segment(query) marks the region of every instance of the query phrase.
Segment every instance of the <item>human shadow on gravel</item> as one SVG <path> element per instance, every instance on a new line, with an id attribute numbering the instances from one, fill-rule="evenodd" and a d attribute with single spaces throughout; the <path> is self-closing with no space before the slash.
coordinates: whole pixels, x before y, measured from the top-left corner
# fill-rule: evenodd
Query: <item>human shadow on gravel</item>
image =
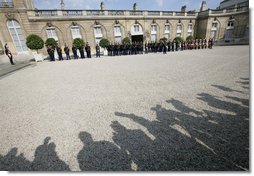
<path id="1" fill-rule="evenodd" d="M 224 91 L 230 92 L 234 92 L 243 93 L 242 91 L 232 89 L 224 86 L 218 85 L 212 85 L 212 86 Z"/>
<path id="2" fill-rule="evenodd" d="M 79 135 L 80 140 L 84 143 L 84 147 L 79 153 L 77 157 L 81 171 L 130 171 L 131 169 L 131 161 L 126 151 L 123 150 L 118 147 L 113 143 L 106 141 L 94 141 L 92 138 L 91 134 L 90 134 L 86 132 L 81 132 Z"/>
<path id="3" fill-rule="evenodd" d="M 131 159 L 137 166 L 137 171 L 170 171 L 174 170 L 187 171 L 235 171 L 233 170 L 245 171 L 249 169 L 249 108 L 241 104 L 241 99 L 235 99 L 239 104 L 224 100 L 220 100 L 219 97 L 214 96 L 207 93 L 200 93 L 198 99 L 207 104 L 210 108 L 199 111 L 189 107 L 179 100 L 173 99 L 165 101 L 174 106 L 177 111 L 164 108 L 159 104 L 150 109 L 156 113 L 156 120 L 151 121 L 146 118 L 130 113 L 115 112 L 115 115 L 121 118 L 126 118 L 142 126 L 147 130 L 143 131 L 139 129 L 128 129 L 123 125 L 117 121 L 112 122 L 111 126 L 114 131 L 113 140 L 122 149 L 128 151 Z M 229 113 L 224 112 L 223 110 L 229 111 Z"/>
<path id="4" fill-rule="evenodd" d="M 4 156 L 0 155 L 0 170 L 3 171 L 70 171 L 69 167 L 64 161 L 60 160 L 55 150 L 56 146 L 53 142 L 49 143 L 50 139 L 50 137 L 48 137 L 44 139 L 44 143 L 36 148 L 36 150 L 34 156 L 35 157 L 33 161 L 32 162 L 26 159 L 22 153 L 18 155 L 18 150 L 17 148 L 13 148 Z"/>

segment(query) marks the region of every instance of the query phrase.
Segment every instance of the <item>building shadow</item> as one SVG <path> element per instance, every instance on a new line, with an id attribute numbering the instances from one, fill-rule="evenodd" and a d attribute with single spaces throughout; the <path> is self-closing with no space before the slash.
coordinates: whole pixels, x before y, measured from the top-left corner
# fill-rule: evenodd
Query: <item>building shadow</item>
<path id="1" fill-rule="evenodd" d="M 106 141 L 94 141 L 90 133 L 84 132 L 80 132 L 79 137 L 81 141 L 82 141 L 84 145 L 83 149 L 79 152 L 77 157 L 81 171 L 130 171 L 131 169 L 131 161 L 126 151 L 123 150 L 114 144 L 110 142 Z"/>

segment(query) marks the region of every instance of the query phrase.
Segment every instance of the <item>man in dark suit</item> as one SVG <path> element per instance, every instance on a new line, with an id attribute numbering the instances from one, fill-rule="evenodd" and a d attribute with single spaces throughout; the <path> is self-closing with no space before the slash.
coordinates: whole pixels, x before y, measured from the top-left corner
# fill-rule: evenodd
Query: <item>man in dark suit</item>
<path id="1" fill-rule="evenodd" d="M 13 56 L 10 50 L 9 49 L 8 45 L 7 44 L 6 42 L 5 47 L 5 53 L 8 57 L 10 61 L 11 65 L 15 65 L 13 61 Z"/>

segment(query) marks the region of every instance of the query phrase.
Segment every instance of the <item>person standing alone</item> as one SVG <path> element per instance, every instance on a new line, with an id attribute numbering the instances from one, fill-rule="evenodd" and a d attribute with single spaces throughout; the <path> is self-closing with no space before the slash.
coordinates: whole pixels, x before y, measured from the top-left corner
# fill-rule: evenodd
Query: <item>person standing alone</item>
<path id="1" fill-rule="evenodd" d="M 14 65 L 15 65 L 13 61 L 13 56 L 10 50 L 9 49 L 8 45 L 7 44 L 6 42 L 5 47 L 5 53 L 8 57 L 10 61 L 11 64 Z"/>

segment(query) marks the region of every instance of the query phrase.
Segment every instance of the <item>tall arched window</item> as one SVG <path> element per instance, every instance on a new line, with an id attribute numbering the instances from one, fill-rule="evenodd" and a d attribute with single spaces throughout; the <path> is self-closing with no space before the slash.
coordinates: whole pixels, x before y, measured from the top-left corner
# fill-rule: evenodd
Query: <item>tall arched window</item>
<path id="1" fill-rule="evenodd" d="M 72 26 L 71 29 L 72 37 L 73 39 L 78 38 L 82 38 L 80 30 L 80 27 L 75 25 L 76 26 Z"/>
<path id="2" fill-rule="evenodd" d="M 182 35 L 182 24 L 180 23 L 178 23 L 177 26 L 176 36 L 179 37 L 183 36 Z"/>
<path id="3" fill-rule="evenodd" d="M 14 44 L 18 53 L 19 52 L 27 51 L 27 49 L 25 39 L 22 32 L 21 28 L 18 22 L 13 20 L 9 20 L 7 23 L 8 29 Z"/>
<path id="4" fill-rule="evenodd" d="M 212 24 L 211 32 L 210 37 L 211 38 L 215 40 L 216 38 L 217 32 L 218 22 L 216 21 L 215 20 Z"/>
<path id="5" fill-rule="evenodd" d="M 48 27 L 46 30 L 48 38 L 53 38 L 57 41 L 58 41 L 58 37 L 56 31 L 54 27 Z"/>
<path id="6" fill-rule="evenodd" d="M 102 31 L 101 25 L 95 25 L 94 28 L 95 42 L 95 44 L 99 44 L 99 43 L 103 36 Z"/>
<path id="7" fill-rule="evenodd" d="M 166 39 L 170 39 L 170 24 L 168 23 L 165 24 L 164 32 L 164 36 Z"/>
<path id="8" fill-rule="evenodd" d="M 156 42 L 157 40 L 157 25 L 153 23 L 151 26 L 151 40 L 152 42 Z"/>
<path id="9" fill-rule="evenodd" d="M 121 28 L 119 24 L 115 24 L 117 25 L 114 25 L 114 32 L 115 42 L 121 44 Z"/>

